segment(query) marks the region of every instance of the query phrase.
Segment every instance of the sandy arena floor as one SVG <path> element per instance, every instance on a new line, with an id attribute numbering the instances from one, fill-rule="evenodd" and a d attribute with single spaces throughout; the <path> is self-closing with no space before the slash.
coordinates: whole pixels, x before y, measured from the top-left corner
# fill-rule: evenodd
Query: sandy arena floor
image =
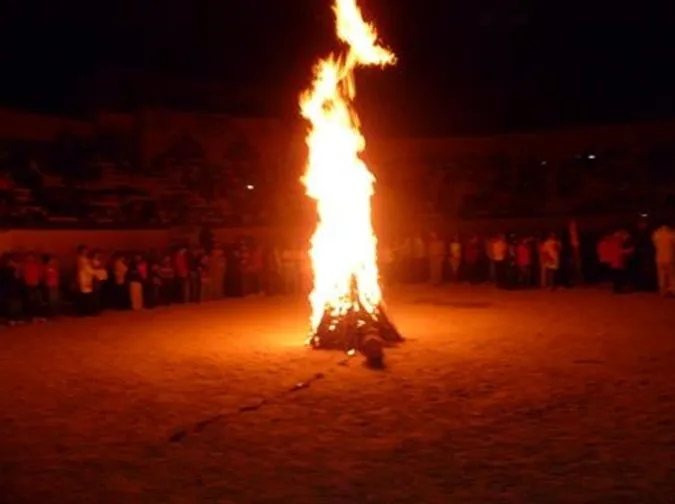
<path id="1" fill-rule="evenodd" d="M 560 292 L 500 292 L 486 287 L 449 289 L 410 289 L 392 294 L 389 313 L 410 341 L 387 353 L 387 370 L 370 371 L 356 358 L 342 366 L 340 353 L 312 351 L 302 347 L 308 309 L 301 299 L 267 298 L 237 300 L 142 313 L 111 313 L 94 320 L 67 319 L 42 326 L 0 329 L 0 503 L 189 503 L 204 502 L 317 504 L 322 502 L 369 503 L 673 503 L 675 498 L 675 302 L 648 295 L 615 296 L 595 289 Z"/>

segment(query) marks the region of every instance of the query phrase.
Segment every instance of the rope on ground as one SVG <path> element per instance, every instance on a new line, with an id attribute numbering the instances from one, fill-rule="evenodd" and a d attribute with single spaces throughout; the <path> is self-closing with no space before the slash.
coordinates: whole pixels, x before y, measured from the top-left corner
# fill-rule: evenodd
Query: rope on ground
<path id="1" fill-rule="evenodd" d="M 168 443 L 178 443 L 183 441 L 191 434 L 196 434 L 200 433 L 209 426 L 227 418 L 233 417 L 237 415 L 249 412 L 257 411 L 265 405 L 293 393 L 309 388 L 311 384 L 325 377 L 325 373 L 336 366 L 347 366 L 351 357 L 346 357 L 334 363 L 323 372 L 316 373 L 306 380 L 298 382 L 291 387 L 282 391 L 271 397 L 267 398 L 263 398 L 253 403 L 244 405 L 231 412 L 217 414 L 199 421 L 184 429 L 179 430 L 172 434 L 168 439 Z"/>

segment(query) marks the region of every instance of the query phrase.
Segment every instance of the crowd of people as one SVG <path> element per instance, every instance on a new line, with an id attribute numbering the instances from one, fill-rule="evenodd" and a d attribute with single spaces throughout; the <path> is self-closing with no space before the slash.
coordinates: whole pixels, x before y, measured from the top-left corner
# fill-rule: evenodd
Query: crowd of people
<path id="1" fill-rule="evenodd" d="M 247 237 L 243 237 L 236 242 L 229 244 L 214 244 L 207 248 L 182 245 L 162 252 L 148 251 L 107 252 L 82 245 L 77 248 L 75 265 L 59 264 L 53 256 L 39 256 L 31 252 L 4 254 L 0 263 L 0 296 L 5 318 L 11 326 L 27 321 L 41 322 L 61 314 L 85 316 L 98 315 L 103 309 L 134 310 L 179 304 L 204 302 L 229 297 L 290 292 L 300 288 L 300 278 L 283 283 L 279 276 L 281 268 L 274 265 L 276 250 Z M 295 263 L 295 259 L 286 254 L 286 261 Z"/>
<path id="2" fill-rule="evenodd" d="M 42 322 L 62 314 L 95 315 L 106 309 L 129 310 L 150 309 L 174 304 L 195 303 L 242 296 L 306 293 L 311 289 L 312 272 L 305 242 L 297 241 L 283 245 L 242 236 L 235 243 L 215 244 L 207 232 L 198 247 L 180 245 L 160 253 L 155 251 L 106 252 L 82 245 L 78 247 L 76 263 L 70 268 L 53 256 L 31 253 L 5 253 L 0 259 L 0 300 L 3 318 L 11 325 L 27 322 Z M 580 235 L 574 221 L 562 233 L 546 233 L 541 237 L 503 233 L 490 237 L 452 235 L 448 240 L 435 233 L 421 234 L 379 244 L 379 260 L 383 285 L 426 283 L 438 285 L 448 282 L 491 283 L 503 289 L 541 288 L 546 289 L 568 288 L 585 283 L 611 282 L 616 293 L 657 290 L 664 296 L 675 296 L 675 231 L 665 224 L 651 230 L 644 222 L 631 232 L 623 228 L 600 236 Z"/>
<path id="3" fill-rule="evenodd" d="M 621 228 L 598 235 L 590 233 L 580 234 L 575 221 L 571 221 L 568 227 L 561 232 L 549 232 L 538 235 L 528 234 L 502 233 L 486 237 L 475 235 L 464 236 L 456 235 L 447 240 L 432 232 L 427 239 L 421 234 L 384 247 L 381 257 L 384 272 L 390 282 L 428 282 L 437 285 L 447 282 L 493 283 L 500 288 L 509 289 L 538 287 L 547 289 L 568 288 L 578 285 L 609 282 L 616 293 L 625 293 L 633 291 L 659 291 L 662 296 L 675 296 L 675 232 L 667 223 L 651 229 L 643 220 L 632 230 Z"/>

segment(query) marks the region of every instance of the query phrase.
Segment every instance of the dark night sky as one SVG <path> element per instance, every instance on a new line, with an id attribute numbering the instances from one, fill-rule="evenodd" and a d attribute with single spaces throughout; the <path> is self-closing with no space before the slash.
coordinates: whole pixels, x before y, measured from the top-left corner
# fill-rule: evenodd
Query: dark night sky
<path id="1" fill-rule="evenodd" d="M 360 0 L 367 14 L 375 20 L 383 40 L 397 52 L 401 61 L 395 70 L 362 72 L 359 83 L 364 114 L 392 131 L 429 133 L 506 131 L 552 127 L 566 124 L 661 118 L 675 115 L 675 69 L 675 36 L 668 7 L 646 2 L 523 0 Z M 312 61 L 335 46 L 330 0 L 125 0 L 90 2 L 71 0 L 5 0 L 0 11 L 0 59 L 3 63 L 0 103 L 39 110 L 77 111 L 88 79 L 102 68 L 121 68 L 186 76 L 209 77 L 240 84 L 266 85 L 280 106 L 295 107 L 295 97 L 309 77 Z"/>

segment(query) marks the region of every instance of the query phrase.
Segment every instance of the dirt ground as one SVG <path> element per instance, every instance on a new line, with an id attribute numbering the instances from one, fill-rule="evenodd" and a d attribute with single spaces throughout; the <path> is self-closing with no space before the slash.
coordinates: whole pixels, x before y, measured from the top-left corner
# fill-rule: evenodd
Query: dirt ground
<path id="1" fill-rule="evenodd" d="M 135 313 L 111 313 L 94 320 L 67 319 L 43 325 L 0 330 L 0 503 L 196 503 L 464 503 L 673 503 L 675 492 L 675 301 L 640 294 L 619 296 L 597 289 L 556 292 L 500 292 L 484 286 L 441 289 L 417 288 L 391 293 L 389 313 L 409 341 L 387 352 L 387 369 L 370 371 L 357 356 L 344 365 L 341 353 L 308 350 L 302 346 L 308 313 L 303 299 L 257 298 Z"/>

